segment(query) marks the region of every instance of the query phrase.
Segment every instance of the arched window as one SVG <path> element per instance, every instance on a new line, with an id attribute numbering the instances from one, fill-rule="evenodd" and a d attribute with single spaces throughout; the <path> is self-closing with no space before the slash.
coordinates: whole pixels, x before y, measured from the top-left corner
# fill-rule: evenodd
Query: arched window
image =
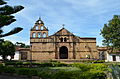
<path id="1" fill-rule="evenodd" d="M 64 41 L 65 42 L 67 42 L 67 38 L 65 36 Z"/>
<path id="2" fill-rule="evenodd" d="M 41 33 L 39 32 L 38 34 L 38 38 L 40 38 L 41 37 Z"/>
<path id="3" fill-rule="evenodd" d="M 40 29 L 43 30 L 44 29 L 42 25 Z"/>
<path id="4" fill-rule="evenodd" d="M 60 41 L 61 42 L 63 42 L 63 38 L 61 36 Z"/>
<path id="5" fill-rule="evenodd" d="M 38 26 L 36 26 L 36 30 L 38 30 Z"/>
<path id="6" fill-rule="evenodd" d="M 33 33 L 32 36 L 34 39 L 36 37 L 36 33 Z"/>
<path id="7" fill-rule="evenodd" d="M 43 33 L 43 37 L 46 37 L 46 33 Z"/>

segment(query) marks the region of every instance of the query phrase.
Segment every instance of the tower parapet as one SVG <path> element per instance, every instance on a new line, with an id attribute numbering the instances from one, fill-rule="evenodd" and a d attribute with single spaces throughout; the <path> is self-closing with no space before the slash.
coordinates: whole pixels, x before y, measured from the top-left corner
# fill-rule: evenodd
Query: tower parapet
<path id="1" fill-rule="evenodd" d="M 30 33 L 30 38 L 44 38 L 48 37 L 48 30 L 49 32 L 48 27 L 47 29 L 44 25 L 44 22 L 40 19 L 42 18 L 39 18 L 34 25 L 33 29 L 32 27 Z"/>

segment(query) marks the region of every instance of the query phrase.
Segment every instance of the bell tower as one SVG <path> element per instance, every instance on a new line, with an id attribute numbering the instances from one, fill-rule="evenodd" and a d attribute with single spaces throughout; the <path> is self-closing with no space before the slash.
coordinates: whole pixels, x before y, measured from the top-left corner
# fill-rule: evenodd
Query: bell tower
<path id="1" fill-rule="evenodd" d="M 44 38 L 48 37 L 48 27 L 47 29 L 44 25 L 44 23 L 41 19 L 40 17 L 36 22 L 33 28 L 31 28 L 30 34 L 30 38 Z"/>

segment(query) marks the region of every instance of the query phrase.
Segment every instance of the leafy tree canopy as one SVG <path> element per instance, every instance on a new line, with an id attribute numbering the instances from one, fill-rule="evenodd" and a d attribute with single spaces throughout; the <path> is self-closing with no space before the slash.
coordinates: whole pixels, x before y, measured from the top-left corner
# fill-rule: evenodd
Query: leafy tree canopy
<path id="1" fill-rule="evenodd" d="M 15 45 L 16 46 L 18 46 L 22 48 L 30 48 L 30 46 L 25 44 L 25 43 L 20 42 L 16 42 Z"/>
<path id="2" fill-rule="evenodd" d="M 120 16 L 118 15 L 114 15 L 114 18 L 113 16 L 112 20 L 109 21 L 108 24 L 104 24 L 104 26 L 102 30 L 101 31 L 101 35 L 103 36 L 104 40 L 103 41 L 103 45 L 105 45 L 111 48 L 115 51 L 120 51 Z"/>
<path id="3" fill-rule="evenodd" d="M 0 56 L 1 54 L 4 60 L 5 60 L 8 55 L 13 56 L 15 53 L 15 47 L 13 43 L 9 41 L 4 41 L 0 43 L 0 47 L 1 45 L 0 50 Z"/>
<path id="4" fill-rule="evenodd" d="M 19 32 L 24 28 L 18 27 L 17 27 L 12 30 L 11 31 L 4 34 L 3 33 L 2 27 L 3 28 L 5 26 L 9 25 L 17 20 L 15 18 L 12 14 L 16 13 L 20 11 L 25 7 L 21 6 L 13 6 L 13 7 L 6 4 L 8 3 L 3 0 L 0 0 L 0 38 L 3 37 L 8 36 Z"/>

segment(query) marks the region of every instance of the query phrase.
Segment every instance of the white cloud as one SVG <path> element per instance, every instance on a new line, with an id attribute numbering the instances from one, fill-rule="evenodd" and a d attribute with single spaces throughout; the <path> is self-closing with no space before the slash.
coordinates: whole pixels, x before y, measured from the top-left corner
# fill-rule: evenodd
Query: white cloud
<path id="1" fill-rule="evenodd" d="M 23 34 L 24 39 L 20 37 L 19 37 L 20 35 L 18 34 L 18 38 L 15 34 L 15 37 L 11 36 L 10 37 L 6 37 L 6 39 L 9 39 L 13 41 L 21 41 L 21 40 L 26 43 L 27 42 L 29 42 L 29 31 L 30 27 L 34 25 L 35 21 L 37 20 L 39 16 L 42 16 L 42 18 L 45 23 L 45 24 L 49 29 L 50 35 L 59 30 L 62 26 L 62 24 L 65 24 L 65 28 L 74 33 L 78 35 L 86 36 L 90 36 L 92 37 L 96 36 L 98 38 L 97 40 L 98 44 L 101 44 L 101 40 L 102 40 L 101 36 L 99 36 L 99 34 L 100 30 L 107 21 L 111 19 L 111 17 L 115 14 L 120 14 L 119 10 L 120 8 L 120 4 L 119 0 L 51 0 L 20 0 L 19 2 L 16 0 L 12 0 L 14 1 L 10 1 L 9 0 L 10 4 L 15 4 L 13 5 L 19 4 L 23 5 L 25 8 L 24 10 L 20 12 L 15 15 L 18 19 L 18 20 L 15 25 L 14 23 L 13 26 L 22 24 L 20 25 L 24 26 L 24 31 L 20 33 L 21 34 Z M 13 38 L 15 39 L 12 39 Z"/>

